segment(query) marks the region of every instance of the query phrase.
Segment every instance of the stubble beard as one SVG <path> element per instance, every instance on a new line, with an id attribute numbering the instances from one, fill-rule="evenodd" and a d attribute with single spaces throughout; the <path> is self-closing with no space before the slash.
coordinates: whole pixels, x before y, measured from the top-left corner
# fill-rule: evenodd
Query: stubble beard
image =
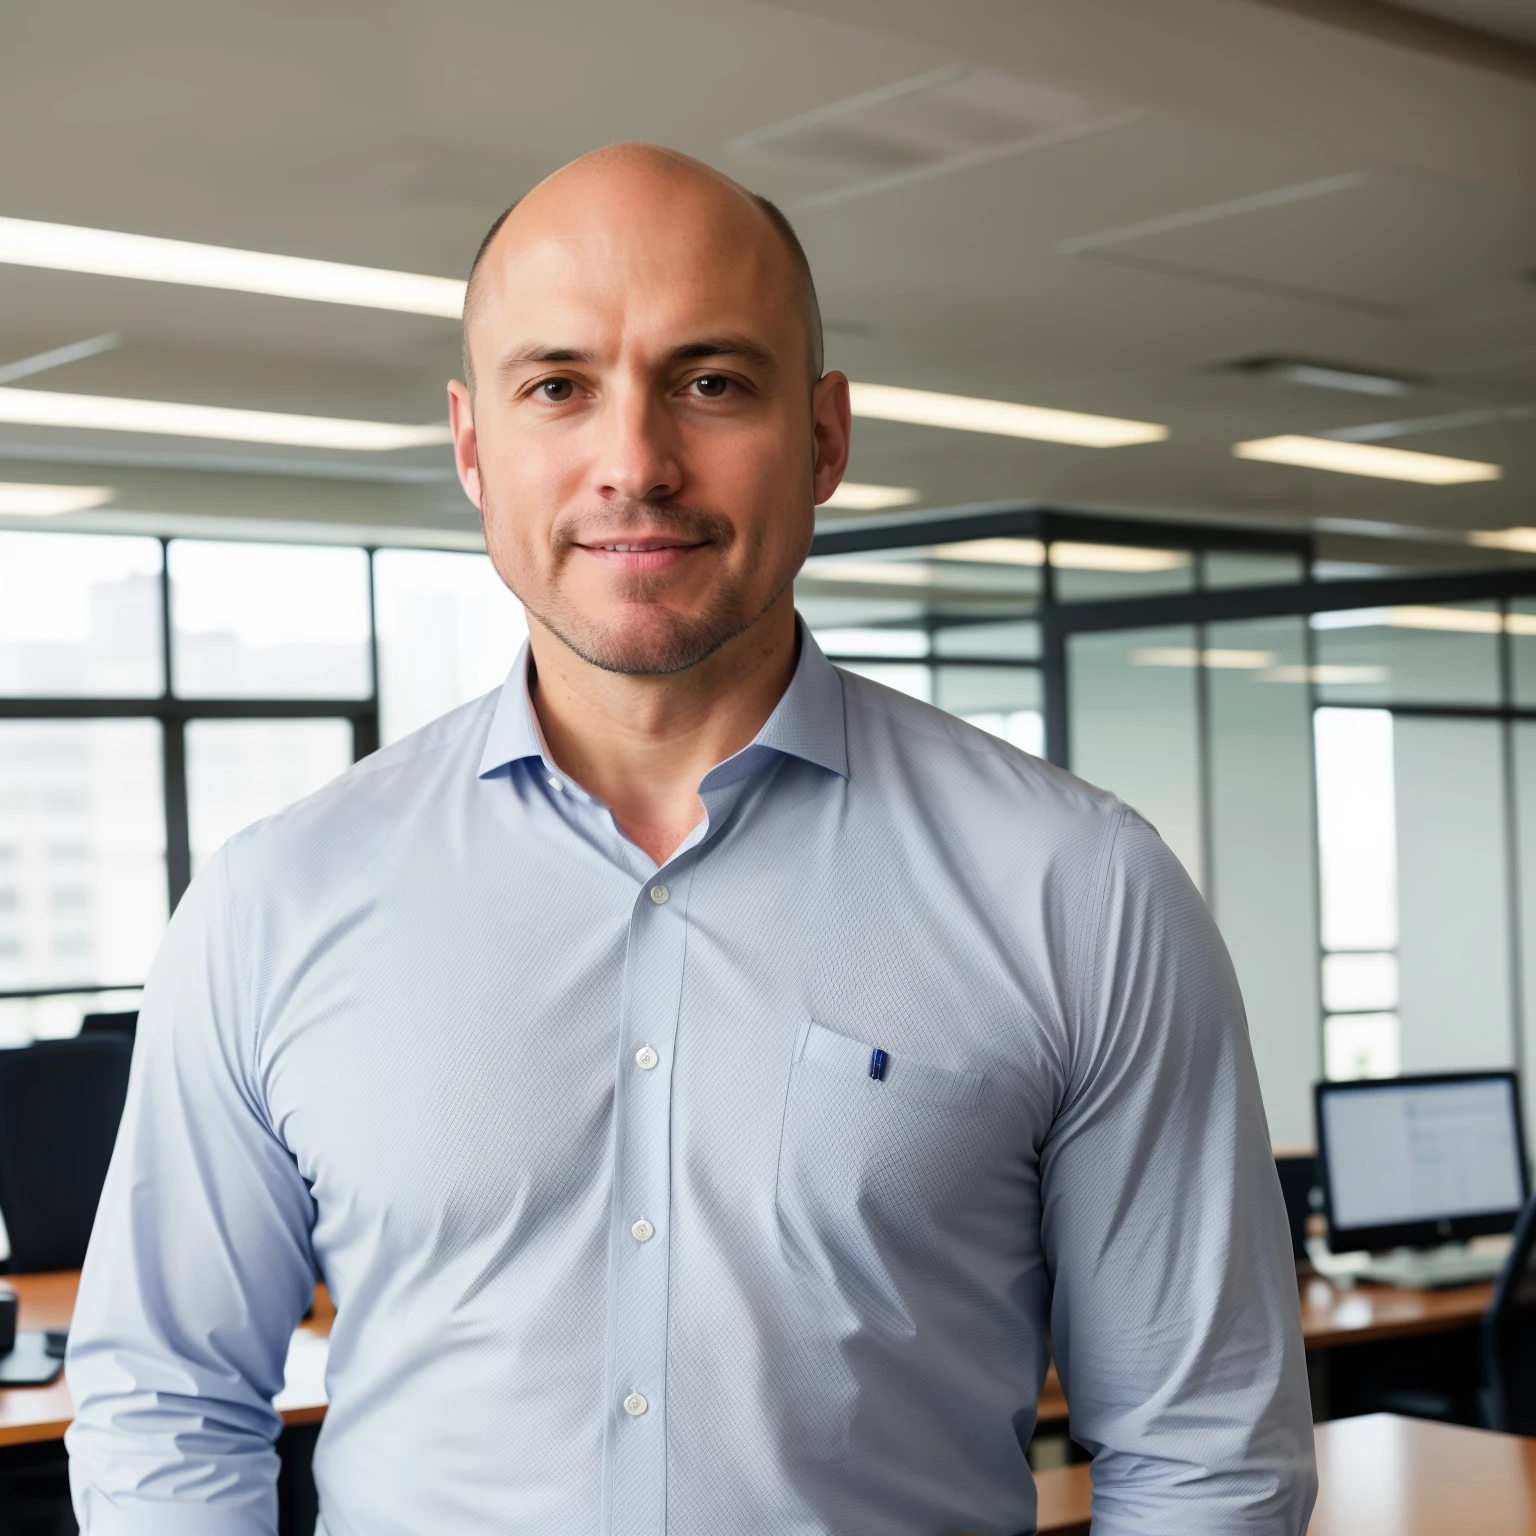
<path id="1" fill-rule="evenodd" d="M 754 625 L 792 583 L 799 561 L 777 580 L 765 598 L 727 580 L 725 555 L 737 538 L 736 527 L 718 514 L 661 503 L 644 503 L 639 505 L 648 531 L 704 542 L 706 556 L 716 560 L 721 574 L 701 612 L 692 615 L 673 612 L 662 600 L 670 578 L 633 573 L 620 578 L 611 622 L 584 612 L 559 597 L 558 572 L 572 559 L 583 532 L 598 520 L 590 515 L 558 520 L 552 535 L 555 577 L 544 593 L 533 595 L 518 589 L 531 584 L 507 579 L 508 561 L 493 562 L 528 612 L 582 660 L 607 672 L 635 676 L 673 675 L 695 667 Z M 483 491 L 482 525 L 491 554 L 498 553 L 492 531 L 499 523 L 489 512 L 489 495 Z"/>

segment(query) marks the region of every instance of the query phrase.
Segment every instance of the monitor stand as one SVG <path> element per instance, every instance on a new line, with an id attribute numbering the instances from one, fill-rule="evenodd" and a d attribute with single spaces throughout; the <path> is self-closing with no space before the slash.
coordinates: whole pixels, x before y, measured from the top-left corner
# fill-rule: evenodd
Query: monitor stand
<path id="1" fill-rule="evenodd" d="M 1479 1240 L 1476 1246 L 1454 1241 L 1431 1249 L 1399 1248 L 1380 1254 L 1364 1252 L 1333 1254 L 1320 1237 L 1308 1239 L 1308 1254 L 1314 1268 L 1327 1279 L 1346 1282 L 1362 1280 L 1408 1288 L 1430 1289 L 1476 1283 L 1496 1278 L 1503 1266 L 1509 1250 L 1509 1239 Z"/>

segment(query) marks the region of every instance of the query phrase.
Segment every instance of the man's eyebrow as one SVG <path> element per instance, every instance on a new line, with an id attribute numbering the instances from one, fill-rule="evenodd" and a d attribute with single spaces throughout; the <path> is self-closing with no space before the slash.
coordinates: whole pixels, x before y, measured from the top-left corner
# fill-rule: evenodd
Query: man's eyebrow
<path id="1" fill-rule="evenodd" d="M 518 347 L 502 355 L 497 364 L 498 371 L 505 373 L 519 366 L 535 363 L 581 362 L 592 363 L 596 361 L 596 354 L 583 349 L 558 346 L 534 342 Z"/>
<path id="2" fill-rule="evenodd" d="M 670 362 L 736 357 L 770 370 L 776 370 L 780 364 L 774 353 L 762 344 L 745 336 L 723 335 L 685 343 L 671 350 L 667 357 Z M 586 349 L 531 342 L 514 348 L 502 355 L 497 364 L 497 371 L 504 375 L 531 364 L 570 363 L 594 364 L 598 361 L 597 354 Z"/>
<path id="3" fill-rule="evenodd" d="M 770 369 L 778 368 L 778 359 L 774 353 L 760 343 L 743 336 L 728 335 L 702 339 L 674 348 L 668 358 L 673 362 L 722 357 L 737 357 Z"/>

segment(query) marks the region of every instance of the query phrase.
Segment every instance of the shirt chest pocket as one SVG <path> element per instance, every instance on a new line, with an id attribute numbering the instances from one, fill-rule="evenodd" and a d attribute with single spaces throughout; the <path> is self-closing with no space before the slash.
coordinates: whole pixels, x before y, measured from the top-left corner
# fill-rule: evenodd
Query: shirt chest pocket
<path id="1" fill-rule="evenodd" d="M 893 1046 L 888 1050 L 809 1021 L 801 1027 L 790 1072 L 777 1170 L 776 1217 L 785 1258 L 844 1295 L 861 1314 L 881 1316 L 892 1326 L 904 1325 L 903 1276 L 916 1265 L 928 1274 L 990 1159 L 986 1079 L 981 1073 L 943 1067 Z"/>

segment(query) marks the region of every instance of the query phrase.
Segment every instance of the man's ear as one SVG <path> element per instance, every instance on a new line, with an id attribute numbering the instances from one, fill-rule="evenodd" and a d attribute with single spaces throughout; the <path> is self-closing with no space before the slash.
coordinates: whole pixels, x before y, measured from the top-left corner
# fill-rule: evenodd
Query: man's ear
<path id="1" fill-rule="evenodd" d="M 483 511 L 481 479 L 478 461 L 478 447 L 473 414 L 473 397 L 468 387 L 460 381 L 453 380 L 448 383 L 448 401 L 456 470 L 462 487 L 467 497 L 476 508 Z"/>
<path id="2" fill-rule="evenodd" d="M 844 373 L 833 371 L 823 376 L 815 386 L 812 399 L 813 436 L 813 502 L 819 506 L 830 498 L 841 482 L 847 467 L 851 445 L 851 406 L 848 379 Z"/>

